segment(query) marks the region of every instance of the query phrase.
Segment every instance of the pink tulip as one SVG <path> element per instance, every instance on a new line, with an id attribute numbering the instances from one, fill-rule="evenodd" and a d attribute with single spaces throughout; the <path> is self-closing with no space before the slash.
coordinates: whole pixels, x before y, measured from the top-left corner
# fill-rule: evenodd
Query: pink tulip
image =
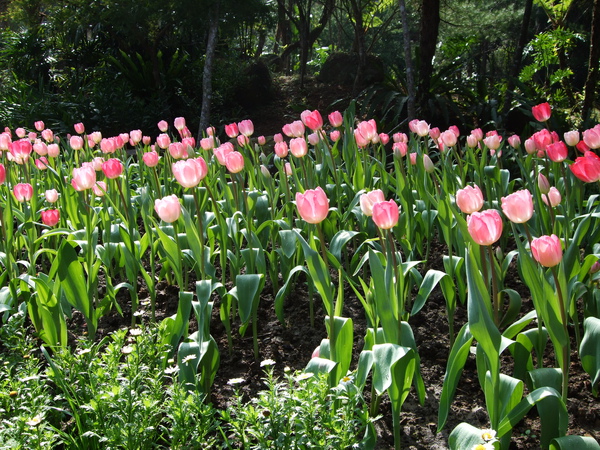
<path id="1" fill-rule="evenodd" d="M 476 141 L 481 141 L 483 138 L 484 137 L 483 132 L 481 129 L 482 128 L 477 128 L 473 130 L 472 129 L 471 134 L 478 140 Z"/>
<path id="2" fill-rule="evenodd" d="M 71 136 L 70 141 L 70 145 L 73 150 L 80 150 L 82 149 L 84 145 L 84 141 L 82 137 L 80 136 Z"/>
<path id="3" fill-rule="evenodd" d="M 60 219 L 60 214 L 59 210 L 55 209 L 51 209 L 49 210 L 41 211 L 41 219 L 43 224 L 51 227 L 57 225 Z"/>
<path id="4" fill-rule="evenodd" d="M 186 146 L 181 142 L 173 142 L 168 145 L 168 151 L 171 156 L 175 159 L 184 159 L 188 157 L 188 153 L 186 149 Z"/>
<path id="5" fill-rule="evenodd" d="M 586 151 L 583 157 L 578 157 L 573 164 L 570 165 L 570 169 L 576 177 L 585 182 L 594 182 L 600 180 L 600 158 L 594 152 Z"/>
<path id="6" fill-rule="evenodd" d="M 238 127 L 236 122 L 224 126 L 226 135 L 230 138 L 235 138 L 238 136 L 239 132 Z"/>
<path id="7" fill-rule="evenodd" d="M 104 160 L 102 157 L 95 157 L 91 162 L 91 164 L 96 172 L 102 171 L 102 167 L 105 161 Z"/>
<path id="8" fill-rule="evenodd" d="M 375 120 L 370 119 L 372 120 L 360 122 L 357 126 L 354 133 L 358 144 L 359 139 L 368 143 L 372 142 L 378 138 L 377 128 Z"/>
<path id="9" fill-rule="evenodd" d="M 393 139 L 394 143 L 408 143 L 408 138 L 406 134 L 404 133 L 398 132 L 393 135 Z"/>
<path id="10" fill-rule="evenodd" d="M 25 202 L 30 200 L 33 196 L 33 188 L 31 184 L 27 183 L 17 183 L 13 188 L 13 193 L 18 202 Z"/>
<path id="11" fill-rule="evenodd" d="M 75 189 L 79 191 L 90 189 L 93 187 L 96 181 L 96 173 L 94 169 L 91 164 L 84 164 L 79 168 L 73 168 L 73 175 L 72 184 Z"/>
<path id="12" fill-rule="evenodd" d="M 543 129 L 533 134 L 532 138 L 535 144 L 536 149 L 539 151 L 546 151 L 547 146 L 553 143 L 553 138 L 551 133 L 547 129 Z"/>
<path id="13" fill-rule="evenodd" d="M 49 164 L 47 158 L 43 156 L 38 159 L 35 160 L 35 164 L 37 169 L 40 170 L 45 170 L 47 169 Z"/>
<path id="14" fill-rule="evenodd" d="M 468 216 L 467 217 L 468 231 L 475 242 L 480 245 L 491 245 L 497 241 L 501 237 L 502 231 L 502 220 L 499 211 L 492 209 L 479 212 L 475 212 Z"/>
<path id="15" fill-rule="evenodd" d="M 55 203 L 58 199 L 58 193 L 56 189 L 50 189 L 45 191 L 45 198 L 48 203 Z"/>
<path id="16" fill-rule="evenodd" d="M 257 141 L 260 146 L 264 146 L 266 144 L 266 140 L 265 136 L 262 135 L 257 138 Z"/>
<path id="17" fill-rule="evenodd" d="M 41 156 L 46 156 L 48 152 L 48 148 L 46 144 L 43 142 L 39 141 L 33 144 L 33 151 L 37 154 Z"/>
<path id="18" fill-rule="evenodd" d="M 85 132 L 85 128 L 84 124 L 80 122 L 81 123 L 78 123 L 74 124 L 74 128 L 75 132 L 79 134 L 83 134 Z"/>
<path id="19" fill-rule="evenodd" d="M 282 130 L 285 135 L 289 137 L 303 137 L 305 132 L 305 128 L 304 123 L 300 120 L 291 123 L 283 126 Z"/>
<path id="20" fill-rule="evenodd" d="M 177 221 L 181 214 L 181 205 L 178 197 L 174 194 L 160 199 L 156 199 L 154 208 L 159 218 L 165 222 L 170 223 Z"/>
<path id="21" fill-rule="evenodd" d="M 417 161 L 417 153 L 414 152 L 409 154 L 409 157 L 411 165 L 416 165 Z"/>
<path id="22" fill-rule="evenodd" d="M 379 190 L 374 190 L 367 193 L 362 194 L 360 198 L 360 206 L 362 211 L 365 216 L 373 216 L 373 208 L 374 204 L 385 201 L 384 192 L 378 189 Z"/>
<path id="23" fill-rule="evenodd" d="M 91 133 L 90 136 L 94 143 L 99 144 L 97 143 L 101 143 L 102 139 L 102 133 L 98 131 L 95 131 Z"/>
<path id="24" fill-rule="evenodd" d="M 217 159 L 220 165 L 225 166 L 226 164 L 226 155 L 234 151 L 233 145 L 229 142 L 226 142 L 213 150 L 213 153 Z"/>
<path id="25" fill-rule="evenodd" d="M 54 139 L 54 135 L 52 130 L 48 129 L 44 129 L 41 133 L 42 138 L 47 142 L 52 142 Z"/>
<path id="26" fill-rule="evenodd" d="M 305 156 L 308 152 L 308 148 L 307 143 L 305 139 L 300 137 L 298 138 L 294 138 L 290 140 L 290 151 L 295 158 L 301 158 Z"/>
<path id="27" fill-rule="evenodd" d="M 547 194 L 550 190 L 550 184 L 547 178 L 544 174 L 540 173 L 538 175 L 538 187 L 539 191 L 543 194 Z"/>
<path id="28" fill-rule="evenodd" d="M 18 164 L 24 164 L 28 161 L 33 150 L 33 147 L 30 141 L 22 139 L 10 144 L 10 153 L 14 161 Z"/>
<path id="29" fill-rule="evenodd" d="M 318 143 L 320 139 L 319 135 L 316 133 L 312 133 L 307 136 L 308 143 L 313 146 L 316 146 Z"/>
<path id="30" fill-rule="evenodd" d="M 535 141 L 533 137 L 526 139 L 524 145 L 526 152 L 531 155 L 536 154 L 538 150 L 537 151 L 537 146 Z"/>
<path id="31" fill-rule="evenodd" d="M 559 264 L 563 256 L 561 242 L 559 238 L 553 234 L 550 236 L 542 236 L 538 238 L 534 238 L 531 243 L 531 249 L 533 258 L 543 266 L 548 267 L 553 267 Z"/>
<path id="32" fill-rule="evenodd" d="M 529 190 L 523 189 L 501 198 L 501 204 L 502 210 L 509 220 L 515 223 L 525 223 L 533 216 L 533 204 L 532 195 Z"/>
<path id="33" fill-rule="evenodd" d="M 215 135 L 216 131 L 215 128 L 216 127 L 210 126 L 206 128 L 206 135 L 210 137 L 216 136 Z"/>
<path id="34" fill-rule="evenodd" d="M 288 146 L 286 142 L 282 141 L 283 142 L 279 142 L 275 143 L 274 150 L 275 154 L 280 158 L 285 158 L 288 154 Z"/>
<path id="35" fill-rule="evenodd" d="M 435 169 L 435 167 L 432 161 L 428 155 L 424 153 L 423 158 L 423 164 L 424 168 L 427 173 L 432 173 Z"/>
<path id="36" fill-rule="evenodd" d="M 466 144 L 469 148 L 473 148 L 477 147 L 478 143 L 477 137 L 475 135 L 471 134 L 467 136 L 466 140 Z"/>
<path id="37" fill-rule="evenodd" d="M 214 149 L 215 145 L 215 138 L 211 136 L 212 137 L 207 137 L 200 140 L 200 147 L 204 150 L 208 151 Z"/>
<path id="38" fill-rule="evenodd" d="M 587 146 L 591 149 L 595 149 L 600 148 L 600 130 L 598 127 L 594 127 L 594 128 L 583 131 L 583 140 Z"/>
<path id="39" fill-rule="evenodd" d="M 100 197 L 104 196 L 107 191 L 107 186 L 106 182 L 102 181 L 98 181 L 92 186 L 92 190 L 95 196 Z"/>
<path id="40" fill-rule="evenodd" d="M 3 164 L 0 163 L 0 185 L 4 184 L 6 180 L 6 170 Z"/>
<path id="41" fill-rule="evenodd" d="M 339 130 L 332 130 L 330 133 L 330 138 L 332 142 L 336 142 L 340 140 L 341 134 Z"/>
<path id="42" fill-rule="evenodd" d="M 558 206 L 561 202 L 562 198 L 560 193 L 556 187 L 552 186 L 547 193 L 541 195 L 543 202 L 547 205 L 554 207 Z"/>
<path id="43" fill-rule="evenodd" d="M 133 144 L 133 145 L 137 145 L 142 139 L 142 131 L 138 129 L 139 130 L 133 130 L 129 133 L 130 139 Z"/>
<path id="44" fill-rule="evenodd" d="M 238 173 L 242 171 L 244 167 L 244 158 L 241 152 L 234 151 L 226 155 L 226 166 L 227 170 L 231 173 Z"/>
<path id="45" fill-rule="evenodd" d="M 407 152 L 408 148 L 408 147 L 407 143 L 403 142 L 395 142 L 392 147 L 392 150 L 395 156 L 400 157 L 405 157 Z"/>
<path id="46" fill-rule="evenodd" d="M 34 126 L 37 131 L 40 132 L 45 129 L 45 125 L 43 121 L 36 121 L 35 123 L 34 121 Z"/>
<path id="47" fill-rule="evenodd" d="M 338 111 L 333 111 L 335 112 L 330 113 L 328 117 L 330 123 L 332 127 L 336 128 L 340 127 L 343 123 L 343 118 L 342 114 Z"/>
<path id="48" fill-rule="evenodd" d="M 488 132 L 486 136 L 483 140 L 483 143 L 491 150 L 496 150 L 500 147 L 502 138 L 495 131 L 493 132 Z"/>
<path id="49" fill-rule="evenodd" d="M 111 158 L 102 164 L 102 170 L 105 176 L 110 179 L 114 179 L 120 176 L 123 172 L 124 168 L 122 163 L 119 159 Z"/>
<path id="50" fill-rule="evenodd" d="M 382 201 L 374 204 L 372 211 L 372 218 L 374 223 L 381 229 L 390 229 L 394 227 L 398 223 L 399 217 L 399 210 L 398 206 L 394 200 L 390 200 L 386 201 Z"/>
<path id="51" fill-rule="evenodd" d="M 513 135 L 508 138 L 508 143 L 511 147 L 515 149 L 519 149 L 521 145 L 521 141 L 519 136 L 517 135 Z"/>
<path id="52" fill-rule="evenodd" d="M 422 120 L 417 120 L 417 121 L 414 126 L 415 131 L 414 132 L 421 137 L 424 137 L 428 135 L 430 130 L 430 126 L 429 125 L 426 121 Z"/>
<path id="53" fill-rule="evenodd" d="M 289 162 L 286 162 L 284 166 L 284 170 L 287 177 L 292 176 L 293 172 L 291 165 Z"/>
<path id="54" fill-rule="evenodd" d="M 429 129 L 429 136 L 435 143 L 438 140 L 441 134 L 441 132 L 439 128 L 438 127 L 434 127 Z"/>
<path id="55" fill-rule="evenodd" d="M 380 133 L 379 136 L 379 141 L 383 146 L 387 145 L 390 139 L 388 134 L 384 133 Z"/>
<path id="56" fill-rule="evenodd" d="M 446 130 L 440 134 L 440 140 L 446 148 L 447 147 L 453 147 L 456 145 L 457 141 L 457 135 L 451 130 Z"/>
<path id="57" fill-rule="evenodd" d="M 60 147 L 56 144 L 53 143 L 48 145 L 48 156 L 50 157 L 57 158 L 60 152 Z"/>
<path id="58" fill-rule="evenodd" d="M 154 167 L 158 165 L 159 160 L 159 156 L 157 152 L 155 151 L 151 151 L 143 154 L 142 159 L 145 164 L 149 167 Z"/>
<path id="59" fill-rule="evenodd" d="M 116 150 L 116 144 L 114 139 L 112 138 L 102 138 L 100 142 L 100 147 L 101 151 L 105 154 L 111 154 L 115 152 Z"/>
<path id="60" fill-rule="evenodd" d="M 465 188 L 458 190 L 456 194 L 456 203 L 459 208 L 463 213 L 467 214 L 471 214 L 480 210 L 483 206 L 484 201 L 482 193 L 480 189 L 477 185 L 472 186 L 468 185 Z"/>
<path id="61" fill-rule="evenodd" d="M 160 120 L 157 125 L 159 130 L 163 133 L 167 133 L 166 132 L 168 129 L 168 123 L 164 120 Z"/>
<path id="62" fill-rule="evenodd" d="M 532 107 L 532 113 L 535 119 L 540 122 L 546 122 L 550 118 L 551 114 L 551 108 L 549 103 L 547 102 Z"/>
<path id="63" fill-rule="evenodd" d="M 313 190 L 308 190 L 303 193 L 297 192 L 296 195 L 296 203 L 298 211 L 302 219 L 307 223 L 316 224 L 322 222 L 327 216 L 329 208 L 329 201 L 325 193 L 320 186 Z"/>
<path id="64" fill-rule="evenodd" d="M 353 133 L 355 138 L 356 143 L 359 148 L 363 148 L 367 147 L 370 143 L 370 140 L 366 139 L 360 132 L 358 129 L 355 129 Z"/>
<path id="65" fill-rule="evenodd" d="M 549 159 L 554 162 L 562 162 L 567 158 L 568 154 L 568 149 L 565 143 L 561 141 L 550 144 L 546 148 L 546 153 Z"/>
<path id="66" fill-rule="evenodd" d="M 184 188 L 191 188 L 197 186 L 203 178 L 207 175 L 208 171 L 207 164 L 203 158 L 200 157 L 195 159 L 182 160 L 175 162 L 172 166 L 172 171 L 175 178 Z"/>
<path id="67" fill-rule="evenodd" d="M 459 128 L 455 125 L 451 125 L 448 130 L 453 132 L 456 136 L 458 138 L 460 136 L 460 132 Z"/>
<path id="68" fill-rule="evenodd" d="M 280 133 L 276 133 L 273 137 L 274 142 L 276 143 L 283 142 L 284 140 L 283 135 Z"/>
<path id="69" fill-rule="evenodd" d="M 564 133 L 564 141 L 565 141 L 567 145 L 574 147 L 578 144 L 580 140 L 580 136 L 579 131 L 575 130 L 573 130 Z"/>
<path id="70" fill-rule="evenodd" d="M 166 150 L 171 142 L 170 136 L 165 133 L 163 133 L 156 137 L 156 142 L 159 147 Z"/>
<path id="71" fill-rule="evenodd" d="M 323 120 L 321 115 L 318 110 L 311 111 L 305 110 L 301 115 L 302 122 L 306 125 L 305 126 L 314 131 L 322 128 L 323 124 Z"/>
<path id="72" fill-rule="evenodd" d="M 25 137 L 27 133 L 25 129 L 21 127 L 19 127 L 15 129 L 15 133 L 17 137 L 21 139 L 25 138 Z"/>
<path id="73" fill-rule="evenodd" d="M 241 134 L 247 137 L 250 137 L 254 132 L 254 126 L 252 121 L 247 119 L 238 123 L 238 129 Z"/>
<path id="74" fill-rule="evenodd" d="M 580 141 L 580 142 L 576 144 L 576 149 L 582 153 L 584 153 L 591 150 L 583 140 Z"/>
<path id="75" fill-rule="evenodd" d="M 176 117 L 174 120 L 174 124 L 175 128 L 179 131 L 183 130 L 186 126 L 186 122 L 184 117 Z"/>

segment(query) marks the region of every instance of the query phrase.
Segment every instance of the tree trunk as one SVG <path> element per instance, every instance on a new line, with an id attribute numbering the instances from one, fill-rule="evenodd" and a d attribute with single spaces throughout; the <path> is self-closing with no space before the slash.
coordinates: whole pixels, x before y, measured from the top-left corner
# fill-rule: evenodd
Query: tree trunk
<path id="1" fill-rule="evenodd" d="M 419 80 L 418 95 L 421 101 L 425 101 L 429 99 L 430 93 L 431 78 L 433 73 L 433 58 L 435 54 L 439 32 L 440 14 L 440 0 L 422 0 L 422 10 L 420 32 L 420 57 Z"/>
<path id="2" fill-rule="evenodd" d="M 588 74 L 585 86 L 585 93 L 582 111 L 582 117 L 584 121 L 590 117 L 593 106 L 598 79 L 598 75 L 600 55 L 600 0 L 594 0 L 591 29 L 590 44 L 590 52 L 588 66 Z"/>
<path id="3" fill-rule="evenodd" d="M 533 4 L 533 0 L 526 0 L 519 38 L 514 52 L 512 65 L 511 66 L 509 76 L 507 82 L 507 87 L 504 102 L 503 111 L 507 112 L 510 108 L 512 97 L 512 92 L 515 86 L 515 82 L 518 77 L 521 70 L 521 62 L 524 48 L 528 40 L 529 26 Z"/>
<path id="4" fill-rule="evenodd" d="M 357 96 L 363 85 L 364 73 L 366 68 L 367 60 L 365 37 L 365 33 L 363 21 L 363 12 L 356 0 L 352 0 L 351 3 L 352 12 L 354 16 L 355 39 L 356 49 L 358 57 L 358 64 L 353 87 L 353 96 Z"/>
<path id="5" fill-rule="evenodd" d="M 204 131 L 209 126 L 210 120 L 212 93 L 212 77 L 215 53 L 218 35 L 219 9 L 219 1 L 215 1 L 212 9 L 209 13 L 209 25 L 203 77 L 203 87 L 201 111 L 198 136 L 200 137 Z"/>
<path id="6" fill-rule="evenodd" d="M 407 12 L 405 2 L 404 0 L 398 0 L 402 22 L 403 38 L 406 73 L 406 79 L 408 95 L 407 107 L 408 121 L 416 118 L 415 97 L 415 87 L 413 69 L 411 45 L 410 32 Z"/>

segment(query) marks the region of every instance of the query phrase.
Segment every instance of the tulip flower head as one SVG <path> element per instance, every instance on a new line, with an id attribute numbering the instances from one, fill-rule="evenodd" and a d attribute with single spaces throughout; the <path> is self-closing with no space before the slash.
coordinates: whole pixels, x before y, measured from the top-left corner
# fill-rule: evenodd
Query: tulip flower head
<path id="1" fill-rule="evenodd" d="M 175 128 L 179 131 L 182 131 L 185 127 L 186 129 L 186 122 L 184 117 L 176 117 L 174 120 L 174 124 Z"/>
<path id="2" fill-rule="evenodd" d="M 375 224 L 381 229 L 390 229 L 394 227 L 398 223 L 399 217 L 399 209 L 397 203 L 393 200 L 389 200 L 387 201 L 382 201 L 374 204 L 372 218 Z"/>
<path id="3" fill-rule="evenodd" d="M 238 136 L 239 132 L 238 127 L 236 122 L 224 126 L 226 135 L 230 138 L 235 138 Z"/>
<path id="4" fill-rule="evenodd" d="M 226 155 L 226 166 L 227 170 L 231 173 L 238 173 L 242 171 L 244 167 L 244 159 L 243 154 L 237 151 L 234 151 Z"/>
<path id="5" fill-rule="evenodd" d="M 586 145 L 591 149 L 595 149 L 600 148 L 600 127 L 596 126 L 596 127 L 583 131 L 583 140 Z"/>
<path id="6" fill-rule="evenodd" d="M 30 200 L 33 196 L 33 188 L 31 184 L 27 183 L 17 183 L 13 188 L 13 193 L 18 201 L 22 203 Z"/>
<path id="7" fill-rule="evenodd" d="M 290 140 L 290 151 L 295 158 L 301 158 L 305 156 L 308 152 L 308 148 L 306 140 L 300 137 L 298 138 L 294 138 Z"/>
<path id="8" fill-rule="evenodd" d="M 502 210 L 509 220 L 515 223 L 525 223 L 533 216 L 533 204 L 532 195 L 529 190 L 523 189 L 501 198 L 501 204 Z"/>
<path id="9" fill-rule="evenodd" d="M 157 166 L 160 158 L 157 152 L 155 151 L 151 151 L 143 154 L 142 159 L 145 164 L 149 167 L 153 167 Z"/>
<path id="10" fill-rule="evenodd" d="M 568 154 L 568 149 L 565 143 L 561 141 L 550 144 L 546 148 L 546 153 L 549 159 L 554 162 L 562 162 L 567 158 Z"/>
<path id="11" fill-rule="evenodd" d="M 174 194 L 160 199 L 156 199 L 154 209 L 157 214 L 161 220 L 168 223 L 172 223 L 178 220 L 181 214 L 181 205 L 178 197 Z"/>
<path id="12" fill-rule="evenodd" d="M 501 216 L 497 210 L 493 209 L 489 209 L 481 212 L 475 212 L 468 216 L 467 217 L 468 231 L 475 242 L 480 245 L 491 245 L 497 241 L 501 237 L 503 228 Z"/>
<path id="13" fill-rule="evenodd" d="M 4 184 L 6 180 L 6 170 L 3 164 L 0 163 L 0 185 Z"/>
<path id="14" fill-rule="evenodd" d="M 323 120 L 321 115 L 318 110 L 311 111 L 306 110 L 301 113 L 301 119 L 305 126 L 314 131 L 322 128 L 323 124 Z"/>
<path id="15" fill-rule="evenodd" d="M 385 201 L 384 192 L 378 189 L 361 195 L 360 200 L 360 206 L 362 211 L 365 216 L 373 216 L 373 206 L 377 203 Z"/>
<path id="16" fill-rule="evenodd" d="M 167 131 L 169 126 L 167 122 L 164 120 L 160 120 L 157 125 L 159 130 L 163 133 L 167 133 L 165 132 Z"/>
<path id="17" fill-rule="evenodd" d="M 542 236 L 538 238 L 534 238 L 531 243 L 531 249 L 533 258 L 543 266 L 546 267 L 553 267 L 559 264 L 563 256 L 562 248 L 560 239 L 555 234 L 548 236 Z"/>
<path id="18" fill-rule="evenodd" d="M 80 122 L 81 123 L 78 123 L 74 124 L 74 129 L 78 134 L 82 134 L 85 132 L 85 128 L 84 124 Z"/>
<path id="19" fill-rule="evenodd" d="M 47 202 L 51 203 L 55 203 L 58 199 L 58 193 L 56 189 L 50 189 L 45 191 L 45 198 Z"/>
<path id="20" fill-rule="evenodd" d="M 57 225 L 60 219 L 60 213 L 58 209 L 49 209 L 51 210 L 46 210 L 41 212 L 41 219 L 43 224 L 51 227 Z"/>
<path id="21" fill-rule="evenodd" d="M 104 196 L 107 191 L 108 188 L 106 182 L 102 181 L 98 181 L 93 185 L 92 190 L 95 196 L 100 197 Z"/>
<path id="22" fill-rule="evenodd" d="M 547 102 L 532 107 L 532 113 L 535 119 L 540 122 L 546 122 L 550 118 L 551 114 L 551 108 L 549 103 Z"/>
<path id="23" fill-rule="evenodd" d="M 553 208 L 557 206 L 561 203 L 562 199 L 560 192 L 556 187 L 552 186 L 547 193 L 541 195 L 543 202 L 547 205 L 553 207 Z"/>
<path id="24" fill-rule="evenodd" d="M 119 177 L 123 172 L 124 168 L 122 163 L 119 159 L 111 158 L 102 164 L 102 170 L 105 176 L 110 179 L 114 179 Z"/>
<path id="25" fill-rule="evenodd" d="M 95 185 L 96 181 L 96 173 L 92 165 L 88 163 L 83 165 L 79 168 L 74 168 L 72 174 L 73 176 L 71 184 L 77 191 L 81 191 L 85 190 L 90 189 Z"/>
<path id="26" fill-rule="evenodd" d="M 464 188 L 457 191 L 456 196 L 456 203 L 459 208 L 463 213 L 467 214 L 471 214 L 480 210 L 483 206 L 484 201 L 482 192 L 477 185 L 471 186 L 469 185 Z"/>
<path id="27" fill-rule="evenodd" d="M 296 192 L 296 205 L 300 216 L 306 223 L 317 224 L 323 221 L 327 216 L 329 208 L 329 200 L 321 187 L 318 187 L 312 191 L 312 189 L 306 190 L 304 193 Z"/>
<path id="28" fill-rule="evenodd" d="M 600 180 L 600 158 L 594 152 L 586 151 L 583 157 L 578 157 L 573 164 L 570 165 L 570 169 L 576 177 L 585 182 L 594 182 Z"/>
<path id="29" fill-rule="evenodd" d="M 181 185 L 185 188 L 191 188 L 197 186 L 200 182 L 208 173 L 208 168 L 204 159 L 200 157 L 195 159 L 181 160 L 176 162 L 172 165 L 172 169 L 174 176 L 179 183 Z"/>
<path id="30" fill-rule="evenodd" d="M 339 127 L 343 124 L 343 118 L 342 114 L 338 111 L 333 111 L 335 112 L 330 113 L 328 117 L 330 123 L 332 127 L 338 128 Z"/>
<path id="31" fill-rule="evenodd" d="M 247 137 L 250 137 L 254 132 L 254 126 L 252 121 L 247 119 L 238 123 L 238 129 L 241 134 Z"/>
<path id="32" fill-rule="evenodd" d="M 570 146 L 575 147 L 580 141 L 580 136 L 579 131 L 575 130 L 565 132 L 563 136 L 564 138 L 565 143 Z"/>

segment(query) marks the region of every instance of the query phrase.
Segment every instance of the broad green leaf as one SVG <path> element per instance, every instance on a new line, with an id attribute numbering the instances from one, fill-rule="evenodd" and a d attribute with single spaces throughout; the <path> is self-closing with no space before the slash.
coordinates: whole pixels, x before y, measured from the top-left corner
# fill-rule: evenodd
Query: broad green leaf
<path id="1" fill-rule="evenodd" d="M 529 371 L 528 376 L 531 382 L 532 390 L 544 387 L 550 387 L 560 392 L 562 388 L 562 373 L 561 369 L 548 367 L 546 368 L 542 368 L 536 369 Z"/>
<path id="2" fill-rule="evenodd" d="M 337 378 L 333 384 L 337 384 L 339 380 L 346 375 L 351 363 L 353 346 L 353 322 L 351 318 L 338 317 L 334 317 L 334 328 L 336 356 L 335 361 L 339 364 L 336 368 L 335 378 Z M 330 333 L 330 319 L 326 315 L 325 322 L 328 333 Z"/>
<path id="3" fill-rule="evenodd" d="M 600 319 L 593 317 L 587 317 L 584 322 L 584 333 L 580 348 L 580 356 L 582 366 L 592 379 L 592 391 L 594 396 L 598 396 L 598 389 L 600 381 Z"/>
<path id="4" fill-rule="evenodd" d="M 600 449 L 600 445 L 598 443 L 594 438 L 587 436 L 561 436 L 563 437 L 556 438 L 551 441 L 549 449 L 552 450 L 571 450 L 575 449 L 580 450 L 596 450 Z"/>
<path id="5" fill-rule="evenodd" d="M 473 449 L 476 445 L 485 443 L 482 437 L 482 430 L 464 422 L 456 426 L 450 434 L 448 439 L 448 443 L 450 450 L 468 450 Z"/>
<path id="6" fill-rule="evenodd" d="M 448 276 L 447 274 L 441 271 L 430 269 L 426 273 L 420 286 L 415 300 L 413 304 L 411 312 L 411 316 L 415 315 L 420 311 L 431 294 L 432 291 L 443 278 Z"/>
<path id="7" fill-rule="evenodd" d="M 337 365 L 337 363 L 325 358 L 317 357 L 313 357 L 315 358 L 311 358 L 305 369 L 305 372 L 314 374 L 315 375 L 324 374 L 328 374 L 332 372 Z"/>

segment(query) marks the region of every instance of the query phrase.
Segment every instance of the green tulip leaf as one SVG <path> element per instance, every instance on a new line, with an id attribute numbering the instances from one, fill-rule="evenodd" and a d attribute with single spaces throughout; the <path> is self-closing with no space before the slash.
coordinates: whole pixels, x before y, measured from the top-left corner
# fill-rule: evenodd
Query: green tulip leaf
<path id="1" fill-rule="evenodd" d="M 582 367 L 592 377 L 592 391 L 594 396 L 598 396 L 598 389 L 600 381 L 600 319 L 593 317 L 587 317 L 584 322 L 584 335 L 580 347 L 580 355 Z"/>

